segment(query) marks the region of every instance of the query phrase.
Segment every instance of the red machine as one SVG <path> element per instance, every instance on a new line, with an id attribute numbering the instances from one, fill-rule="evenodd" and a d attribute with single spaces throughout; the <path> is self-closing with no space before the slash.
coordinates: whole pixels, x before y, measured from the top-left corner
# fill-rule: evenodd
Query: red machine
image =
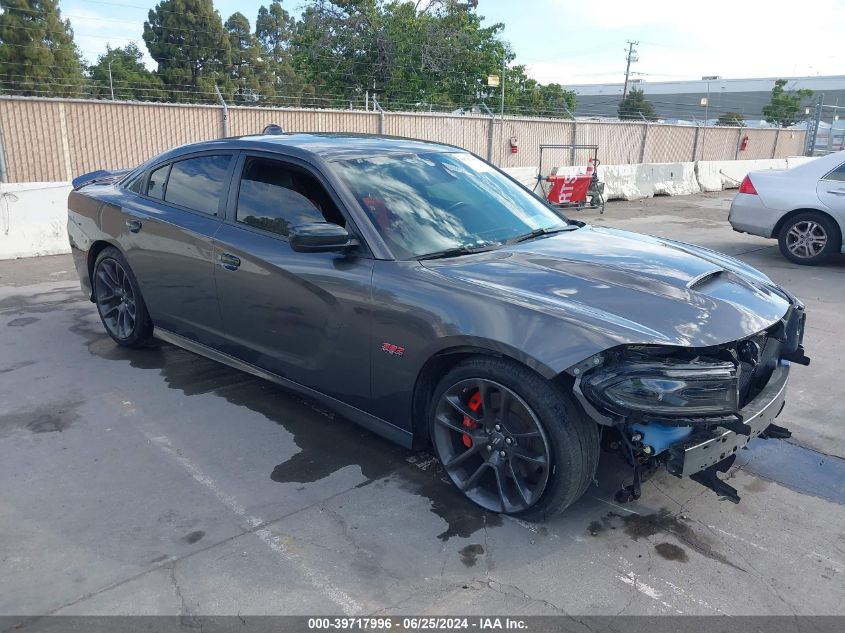
<path id="1" fill-rule="evenodd" d="M 604 210 L 604 183 L 599 181 L 595 169 L 598 165 L 597 152 L 598 146 L 592 145 L 558 145 L 540 144 L 540 164 L 537 179 L 547 200 L 553 205 L 564 208 L 599 208 L 602 214 Z M 569 162 L 573 164 L 576 151 L 585 150 L 589 152 L 585 173 L 571 175 L 555 174 L 543 175 L 543 152 L 549 149 L 566 149 L 571 151 Z"/>

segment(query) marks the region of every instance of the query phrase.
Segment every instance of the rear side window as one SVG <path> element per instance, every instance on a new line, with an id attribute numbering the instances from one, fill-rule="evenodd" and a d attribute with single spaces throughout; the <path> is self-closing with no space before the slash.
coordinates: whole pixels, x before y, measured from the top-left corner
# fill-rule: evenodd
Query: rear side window
<path id="1" fill-rule="evenodd" d="M 148 196 L 158 199 L 163 199 L 165 186 L 170 166 L 169 164 L 151 171 L 147 192 Z"/>
<path id="2" fill-rule="evenodd" d="M 142 171 L 129 179 L 126 185 L 127 189 L 135 193 L 141 193 L 145 175 L 145 172 Z"/>
<path id="3" fill-rule="evenodd" d="M 212 215 L 217 212 L 224 188 L 230 163 L 233 158 L 229 155 L 213 155 L 188 159 L 173 163 L 171 169 L 164 193 L 164 200 L 170 203 Z M 148 189 L 148 195 L 152 195 Z"/>
<path id="4" fill-rule="evenodd" d="M 838 167 L 824 176 L 823 180 L 845 181 L 845 164 L 843 164 Z"/>

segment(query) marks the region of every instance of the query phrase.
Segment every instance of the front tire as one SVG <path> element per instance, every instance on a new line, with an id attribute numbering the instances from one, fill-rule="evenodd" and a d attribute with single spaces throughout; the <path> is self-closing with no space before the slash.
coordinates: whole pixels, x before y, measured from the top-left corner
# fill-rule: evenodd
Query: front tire
<path id="1" fill-rule="evenodd" d="M 93 280 L 94 300 L 102 322 L 107 332 L 116 343 L 125 347 L 135 348 L 148 346 L 152 340 L 153 326 L 136 279 L 123 255 L 115 247 L 107 247 L 98 254 L 93 268 Z"/>
<path id="2" fill-rule="evenodd" d="M 813 212 L 804 212 L 794 216 L 787 221 L 781 229 L 778 238 L 780 250 L 783 256 L 794 263 L 805 265 L 817 265 L 827 260 L 839 251 L 841 243 L 841 235 L 838 227 L 834 221 L 821 213 Z"/>
<path id="3" fill-rule="evenodd" d="M 435 452 L 454 485 L 471 500 L 487 510 L 535 521 L 543 520 L 562 511 L 582 496 L 594 478 L 599 456 L 599 439 L 597 426 L 585 417 L 562 389 L 520 364 L 501 358 L 474 357 L 460 363 L 443 377 L 434 391 L 428 414 L 430 435 Z"/>

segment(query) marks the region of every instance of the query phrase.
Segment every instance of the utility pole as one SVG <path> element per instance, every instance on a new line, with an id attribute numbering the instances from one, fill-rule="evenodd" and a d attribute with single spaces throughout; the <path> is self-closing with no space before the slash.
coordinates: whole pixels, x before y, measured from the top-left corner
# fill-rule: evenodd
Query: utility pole
<path id="1" fill-rule="evenodd" d="M 114 99 L 114 95 L 113 84 L 111 66 L 112 62 L 110 61 L 109 60 L 108 67 L 109 78 L 111 97 L 112 102 Z"/>
<path id="2" fill-rule="evenodd" d="M 633 48 L 640 42 L 628 40 L 628 49 L 626 57 L 627 62 L 626 66 L 624 87 L 623 88 L 623 93 L 622 100 L 626 99 L 628 88 L 631 62 L 637 62 L 638 58 L 635 56 L 637 51 Z"/>

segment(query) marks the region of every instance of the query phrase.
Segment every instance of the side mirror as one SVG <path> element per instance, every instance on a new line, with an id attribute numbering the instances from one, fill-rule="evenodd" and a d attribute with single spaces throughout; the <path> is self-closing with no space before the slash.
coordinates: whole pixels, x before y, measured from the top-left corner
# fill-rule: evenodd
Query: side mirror
<path id="1" fill-rule="evenodd" d="M 345 228 L 337 224 L 322 222 L 315 222 L 293 226 L 289 231 L 288 240 L 292 249 L 297 252 L 338 252 L 347 250 L 358 245 L 358 241 L 351 237 Z"/>

